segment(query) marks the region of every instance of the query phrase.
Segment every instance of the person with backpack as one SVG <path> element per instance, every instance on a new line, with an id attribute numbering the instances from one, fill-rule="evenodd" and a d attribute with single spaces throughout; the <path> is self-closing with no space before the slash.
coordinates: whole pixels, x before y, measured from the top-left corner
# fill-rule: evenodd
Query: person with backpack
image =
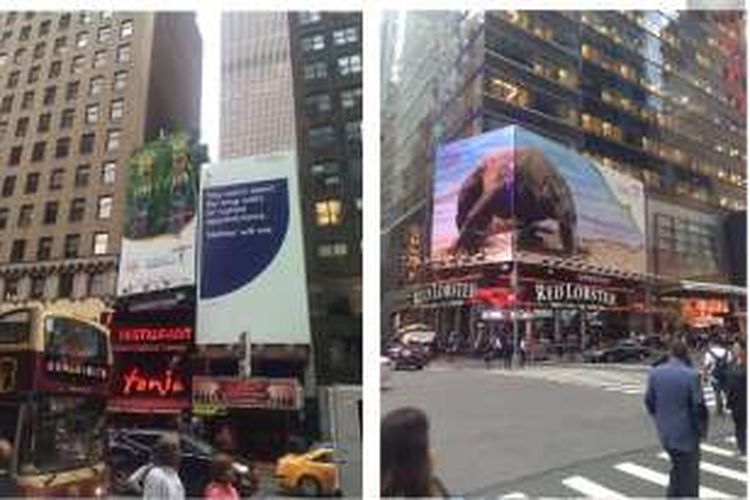
<path id="1" fill-rule="evenodd" d="M 726 394 L 730 364 L 732 360 L 731 352 L 718 341 L 714 338 L 709 345 L 704 357 L 703 364 L 703 374 L 704 380 L 709 380 L 715 394 L 716 408 L 717 415 L 723 415 L 724 411 L 724 399 Z"/>

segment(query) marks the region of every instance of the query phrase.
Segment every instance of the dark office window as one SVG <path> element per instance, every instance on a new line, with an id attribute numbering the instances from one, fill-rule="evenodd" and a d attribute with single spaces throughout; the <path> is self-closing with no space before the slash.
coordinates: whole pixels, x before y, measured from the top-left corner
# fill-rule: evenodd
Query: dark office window
<path id="1" fill-rule="evenodd" d="M 65 241 L 64 254 L 65 258 L 74 258 L 78 257 L 80 242 L 80 234 L 69 234 L 65 236 Z"/>
<path id="2" fill-rule="evenodd" d="M 72 297 L 73 293 L 74 278 L 74 274 L 69 272 L 65 272 L 58 275 L 58 297 L 65 298 Z"/>
<path id="3" fill-rule="evenodd" d="M 1 102 L 0 103 L 0 113 L 6 114 L 11 112 L 12 108 L 13 100 L 13 95 L 7 95 L 9 96 L 4 96 Z"/>
<path id="4" fill-rule="evenodd" d="M 52 171 L 50 178 L 49 190 L 58 190 L 62 189 L 63 185 L 64 169 L 56 169 Z"/>
<path id="5" fill-rule="evenodd" d="M 59 77 L 61 73 L 62 67 L 62 61 L 58 60 L 51 63 L 48 77 L 49 79 L 53 79 Z"/>
<path id="6" fill-rule="evenodd" d="M 22 110 L 26 110 L 30 109 L 33 105 L 34 97 L 34 91 L 25 91 L 22 98 L 21 108 Z"/>
<path id="7" fill-rule="evenodd" d="M 25 194 L 33 194 L 37 192 L 40 177 L 40 173 L 29 173 L 26 178 L 26 184 L 24 190 Z"/>
<path id="8" fill-rule="evenodd" d="M 25 137 L 28 129 L 29 119 L 28 117 L 19 118 L 16 124 L 15 137 L 19 138 L 21 137 Z"/>
<path id="9" fill-rule="evenodd" d="M 0 230 L 4 230 L 7 226 L 9 215 L 9 209 L 4 207 L 0 209 Z"/>
<path id="10" fill-rule="evenodd" d="M 51 113 L 45 113 L 40 115 L 38 119 L 37 132 L 41 132 L 40 133 L 49 131 L 51 126 Z"/>
<path id="11" fill-rule="evenodd" d="M 46 280 L 45 276 L 32 276 L 31 281 L 31 285 L 30 298 L 35 299 L 42 299 L 44 296 L 44 291 Z"/>
<path id="12" fill-rule="evenodd" d="M 25 256 L 25 252 L 26 240 L 15 240 L 12 245 L 10 259 L 11 263 L 22 262 Z"/>
<path id="13" fill-rule="evenodd" d="M 75 187 L 85 187 L 89 185 L 90 171 L 90 165 L 79 165 L 76 170 L 75 179 Z"/>
<path id="14" fill-rule="evenodd" d="M 37 255 L 37 260 L 41 261 L 48 260 L 51 258 L 53 239 L 52 237 L 43 237 L 38 240 Z"/>
<path id="15" fill-rule="evenodd" d="M 80 154 L 89 154 L 93 153 L 94 149 L 95 141 L 95 133 L 86 133 L 81 136 L 80 147 Z"/>
<path id="16" fill-rule="evenodd" d="M 43 221 L 44 225 L 56 224 L 58 215 L 59 205 L 58 201 L 50 201 L 45 204 L 44 218 Z"/>
<path id="17" fill-rule="evenodd" d="M 16 166 L 20 164 L 21 159 L 23 151 L 23 146 L 13 146 L 11 150 L 8 160 L 8 166 Z"/>
<path id="18" fill-rule="evenodd" d="M 74 82 L 68 82 L 66 90 L 66 100 L 69 101 L 77 99 L 79 91 L 80 86 L 80 82 L 76 81 Z"/>
<path id="19" fill-rule="evenodd" d="M 35 142 L 32 151 L 31 161 L 36 162 L 43 161 L 46 149 L 46 141 Z"/>
<path id="20" fill-rule="evenodd" d="M 43 99 L 43 103 L 45 106 L 54 104 L 55 99 L 56 95 L 56 86 L 53 86 L 45 88 L 44 98 Z"/>
<path id="21" fill-rule="evenodd" d="M 63 129 L 71 128 L 74 124 L 75 110 L 70 108 L 63 110 L 60 120 L 60 128 Z"/>
<path id="22" fill-rule="evenodd" d="M 78 222 L 84 220 L 85 210 L 85 198 L 77 198 L 72 201 L 70 208 L 69 217 L 69 222 Z"/>
<path id="23" fill-rule="evenodd" d="M 32 222 L 33 210 L 33 205 L 29 204 L 23 204 L 20 209 L 17 226 L 20 228 L 26 228 L 30 226 Z"/>
<path id="24" fill-rule="evenodd" d="M 2 197 L 8 197 L 12 196 L 14 191 L 16 178 L 15 176 L 7 176 L 4 180 L 2 190 Z"/>
<path id="25" fill-rule="evenodd" d="M 57 140 L 56 144 L 55 157 L 60 158 L 67 157 L 69 154 L 71 138 L 61 138 Z"/>

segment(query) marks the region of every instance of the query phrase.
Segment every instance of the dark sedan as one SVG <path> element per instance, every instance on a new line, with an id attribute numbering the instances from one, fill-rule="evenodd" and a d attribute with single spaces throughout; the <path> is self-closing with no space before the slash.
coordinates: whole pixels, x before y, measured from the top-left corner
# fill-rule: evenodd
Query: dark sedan
<path id="1" fill-rule="evenodd" d="M 128 477 L 139 467 L 149 462 L 151 450 L 159 438 L 165 431 L 153 429 L 113 429 L 109 435 L 109 451 L 108 455 L 109 467 L 112 472 L 111 481 L 112 494 L 131 495 L 135 493 L 127 482 Z M 202 497 L 204 489 L 210 480 L 210 474 L 213 458 L 216 452 L 211 445 L 191 435 L 180 433 L 181 463 L 178 471 L 188 497 Z M 233 464 L 237 479 L 236 485 L 241 496 L 249 496 L 257 491 L 259 479 L 256 468 L 250 461 L 234 456 Z"/>
<path id="2" fill-rule="evenodd" d="M 394 370 L 420 370 L 428 364 L 429 360 L 429 353 L 427 349 L 417 344 L 411 345 L 404 345 L 399 343 L 390 345 L 386 350 L 386 355 L 391 361 Z"/>
<path id="3" fill-rule="evenodd" d="M 642 361 L 649 357 L 652 353 L 650 349 L 632 340 L 622 340 L 610 347 L 601 349 L 592 349 L 584 352 L 583 357 L 584 361 L 593 363 L 622 362 Z"/>

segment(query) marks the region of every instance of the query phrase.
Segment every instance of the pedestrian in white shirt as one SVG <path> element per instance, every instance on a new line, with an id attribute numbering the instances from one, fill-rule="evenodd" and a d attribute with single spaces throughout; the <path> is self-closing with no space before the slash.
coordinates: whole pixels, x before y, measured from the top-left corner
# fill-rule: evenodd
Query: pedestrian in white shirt
<path id="1" fill-rule="evenodd" d="M 724 396 L 727 389 L 728 373 L 730 364 L 732 360 L 732 353 L 718 341 L 714 339 L 710 344 L 704 356 L 703 365 L 703 372 L 704 380 L 709 380 L 715 395 L 717 415 L 722 415 L 724 408 Z"/>
<path id="2" fill-rule="evenodd" d="M 143 466 L 134 472 L 128 480 L 131 485 L 142 490 L 143 500 L 185 500 L 184 488 L 177 471 L 180 459 L 180 450 L 178 437 L 171 435 L 163 435 L 152 450 L 153 462 Z"/>

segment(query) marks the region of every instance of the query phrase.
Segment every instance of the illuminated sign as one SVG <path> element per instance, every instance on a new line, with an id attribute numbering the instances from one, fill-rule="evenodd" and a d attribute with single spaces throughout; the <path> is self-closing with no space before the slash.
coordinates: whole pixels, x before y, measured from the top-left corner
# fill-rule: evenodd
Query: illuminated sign
<path id="1" fill-rule="evenodd" d="M 190 392 L 190 370 L 188 356 L 181 352 L 117 352 L 115 359 L 115 371 L 112 383 L 112 396 L 128 399 L 149 398 L 156 400 L 181 399 L 189 402 Z"/>
<path id="2" fill-rule="evenodd" d="M 476 283 L 466 282 L 444 282 L 430 284 L 415 292 L 412 297 L 414 305 L 437 302 L 461 301 L 473 298 L 475 296 L 477 289 Z"/>
<path id="3" fill-rule="evenodd" d="M 147 327 L 134 327 L 118 328 L 114 329 L 114 341 L 121 343 L 141 343 L 184 342 L 190 342 L 193 338 L 193 328 L 189 326 L 176 326 L 156 327 L 151 326 Z"/>
<path id="4" fill-rule="evenodd" d="M 70 359 L 47 359 L 44 365 L 46 373 L 66 376 L 79 377 L 92 380 L 105 381 L 108 375 L 108 371 L 105 366 L 97 365 Z"/>
<path id="5" fill-rule="evenodd" d="M 194 376 L 193 381 L 193 403 L 194 413 L 208 415 L 224 413 L 229 408 L 267 409 L 274 410 L 300 410 L 302 402 L 302 395 L 301 388 L 297 380 L 292 378 L 255 378 L 245 379 L 230 377 L 216 377 Z"/>
<path id="6" fill-rule="evenodd" d="M 608 306 L 615 306 L 617 303 L 617 295 L 612 292 L 599 288 L 588 285 L 568 283 L 560 284 L 538 284 L 534 285 L 534 293 L 535 301 L 541 303 L 584 303 Z"/>
<path id="7" fill-rule="evenodd" d="M 132 395 L 145 393 L 152 394 L 154 393 L 162 397 L 179 395 L 185 391 L 185 385 L 179 374 L 168 369 L 161 373 L 151 375 L 140 371 L 138 367 L 133 367 L 131 370 L 123 375 L 124 385 L 122 395 Z"/>

